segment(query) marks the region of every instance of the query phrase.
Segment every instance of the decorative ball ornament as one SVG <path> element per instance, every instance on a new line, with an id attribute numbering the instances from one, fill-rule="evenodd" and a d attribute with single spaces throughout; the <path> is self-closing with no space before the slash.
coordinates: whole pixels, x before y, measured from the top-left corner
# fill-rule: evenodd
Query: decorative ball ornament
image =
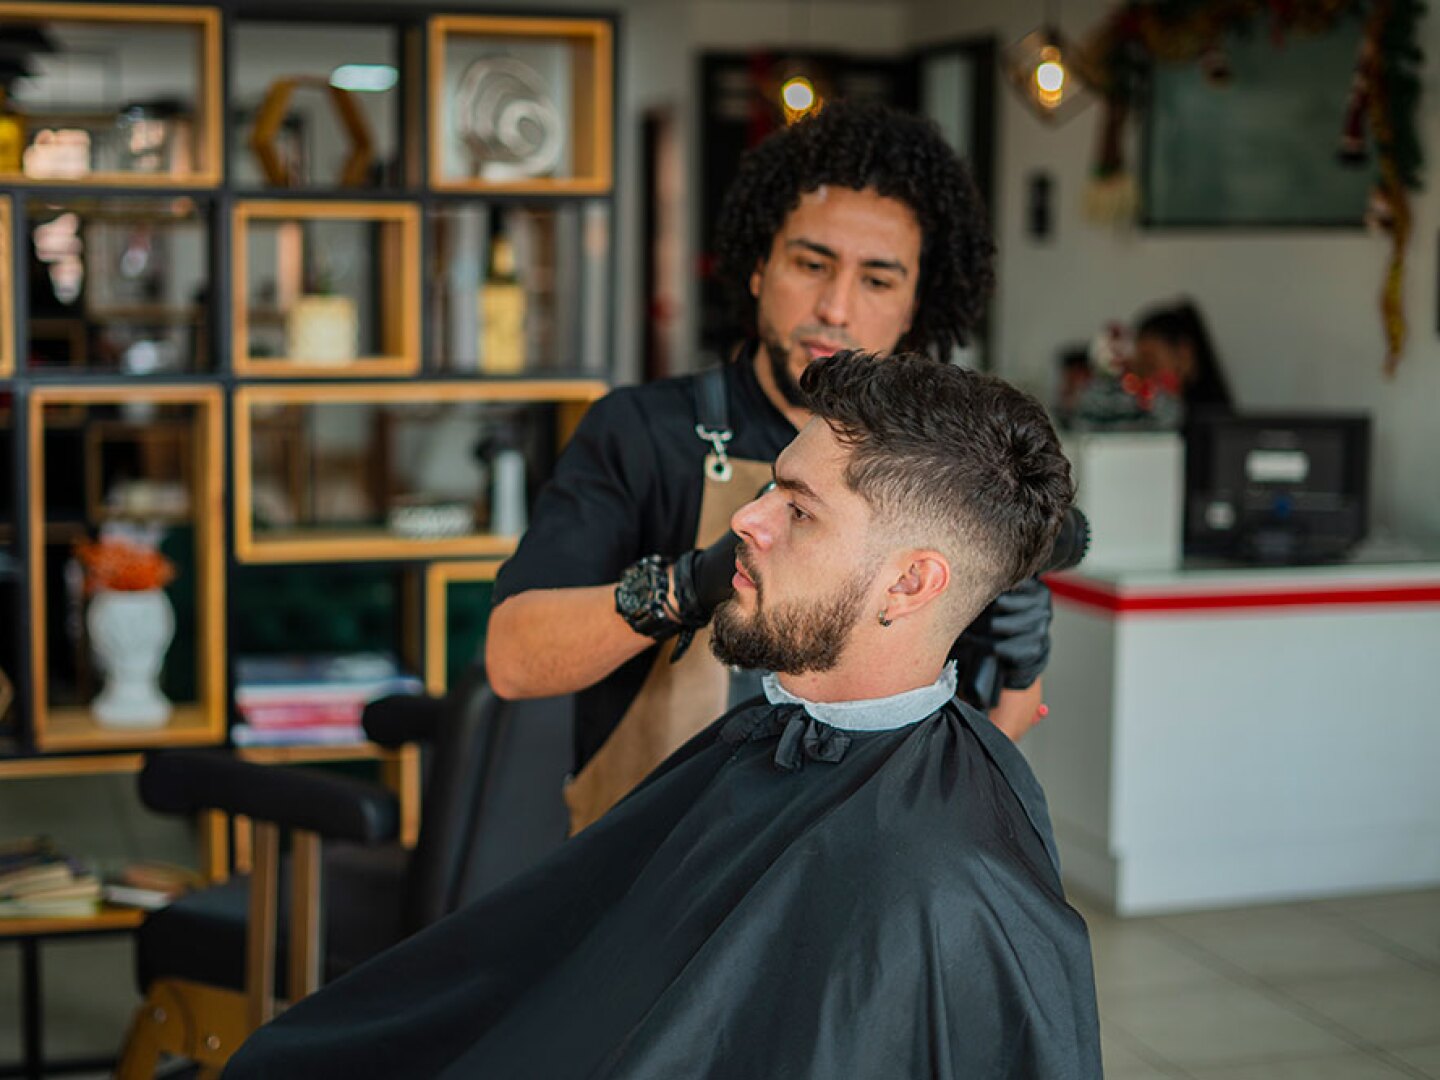
<path id="1" fill-rule="evenodd" d="M 455 99 L 457 133 L 471 153 L 475 172 L 485 179 L 504 181 L 552 174 L 560 163 L 564 142 L 564 120 L 550 96 L 545 81 L 532 67 L 515 57 L 503 54 L 484 57 L 473 62 L 461 76 Z"/>

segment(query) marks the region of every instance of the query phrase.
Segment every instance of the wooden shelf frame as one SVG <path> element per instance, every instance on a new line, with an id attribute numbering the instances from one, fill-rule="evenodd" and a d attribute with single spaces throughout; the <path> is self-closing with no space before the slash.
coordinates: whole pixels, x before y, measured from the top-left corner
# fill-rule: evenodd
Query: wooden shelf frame
<path id="1" fill-rule="evenodd" d="M 13 224 L 13 201 L 8 195 L 0 197 L 0 271 L 3 275 L 3 286 L 0 290 L 0 378 L 9 378 L 14 374 L 16 366 L 15 332 L 16 332 L 13 289 L 14 273 L 13 252 L 11 243 Z"/>
<path id="2" fill-rule="evenodd" d="M 567 438 L 585 409 L 609 389 L 599 380 L 515 380 L 406 383 L 337 384 L 296 386 L 251 384 L 236 389 L 233 399 L 233 479 L 236 558 L 243 563 L 292 563 L 470 557 L 504 557 L 513 550 L 517 537 L 482 534 L 434 539 L 407 539 L 378 528 L 363 530 L 305 530 L 294 535 L 257 535 L 253 527 L 252 414 L 256 407 L 287 405 L 442 403 L 477 402 L 553 404 L 559 408 L 558 425 Z"/>
<path id="3" fill-rule="evenodd" d="M 418 373 L 421 362 L 421 272 L 420 261 L 421 211 L 417 203 L 299 200 L 247 200 L 237 202 L 233 210 L 232 275 L 231 287 L 233 318 L 231 365 L 236 375 L 287 378 L 370 378 L 378 376 L 410 376 Z M 255 357 L 250 354 L 247 230 L 257 222 L 352 221 L 382 225 L 376 261 L 381 268 L 382 286 L 380 321 L 383 347 L 379 354 L 359 357 L 342 363 L 323 363 L 280 357 Z"/>
<path id="4" fill-rule="evenodd" d="M 428 22 L 428 162 L 430 187 L 437 192 L 458 193 L 609 195 L 613 186 L 613 123 L 614 49 L 612 24 L 607 20 L 473 15 L 436 15 Z M 540 177 L 501 181 L 446 175 L 443 139 L 448 137 L 443 123 L 446 43 L 450 36 L 566 44 L 572 53 L 572 90 L 566 122 L 570 135 L 574 175 L 565 177 Z"/>
<path id="5" fill-rule="evenodd" d="M 143 756 L 139 753 L 72 756 L 58 756 L 0 759 L 0 780 L 110 775 L 135 775 L 143 765 Z"/>
<path id="6" fill-rule="evenodd" d="M 28 453 L 32 476 L 28 496 L 30 559 L 29 580 L 32 639 L 32 733 L 36 748 L 43 751 L 80 751 L 166 745 L 206 745 L 224 741 L 228 708 L 225 680 L 225 601 L 223 429 L 223 395 L 219 386 L 187 385 L 110 386 L 39 386 L 32 389 L 27 403 Z M 48 696 L 47 605 L 45 590 L 45 558 L 44 409 L 51 404 L 108 405 L 130 402 L 189 405 L 195 408 L 194 474 L 197 480 L 192 506 L 196 548 L 197 658 L 198 702 L 177 704 L 170 722 L 158 729 L 139 731 L 100 727 L 85 708 L 50 708 Z"/>
<path id="7" fill-rule="evenodd" d="M 15 2 L 0 0 L 0 22 L 36 24 L 54 23 L 129 24 L 136 26 L 193 27 L 200 35 L 196 57 L 197 111 L 196 168 L 187 173 L 97 172 L 80 178 L 34 177 L 22 173 L 0 172 L 0 184 L 87 188 L 110 186 L 136 188 L 215 188 L 221 183 L 223 155 L 223 70 L 221 40 L 221 9 L 217 7 L 121 3 Z"/>
<path id="8" fill-rule="evenodd" d="M 425 669 L 424 678 L 427 694 L 442 695 L 448 690 L 447 660 L 448 634 L 448 588 L 455 583 L 494 582 L 503 561 L 499 559 L 434 562 L 427 566 L 425 574 Z"/>
<path id="9" fill-rule="evenodd" d="M 61 916 L 6 919 L 0 922 L 0 940 L 117 930 L 137 929 L 145 920 L 147 913 L 141 909 L 102 904 L 99 911 L 92 915 L 78 916 Z"/>

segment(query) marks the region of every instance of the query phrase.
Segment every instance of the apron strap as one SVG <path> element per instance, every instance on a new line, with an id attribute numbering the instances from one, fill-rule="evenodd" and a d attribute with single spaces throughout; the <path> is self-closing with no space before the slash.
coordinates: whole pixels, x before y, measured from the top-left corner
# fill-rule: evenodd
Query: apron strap
<path id="1" fill-rule="evenodd" d="M 727 392 L 724 367 L 716 367 L 701 373 L 693 382 L 697 422 L 694 430 L 697 436 L 711 445 L 712 453 L 705 465 L 707 475 L 719 482 L 728 482 L 733 473 L 727 454 L 727 445 L 734 436 L 729 424 Z"/>

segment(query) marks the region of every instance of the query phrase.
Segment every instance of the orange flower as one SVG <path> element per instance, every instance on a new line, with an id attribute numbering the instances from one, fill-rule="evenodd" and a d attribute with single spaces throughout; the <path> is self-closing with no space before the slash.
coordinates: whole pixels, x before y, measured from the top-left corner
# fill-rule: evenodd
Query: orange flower
<path id="1" fill-rule="evenodd" d="M 173 563 L 156 549 L 121 540 L 106 539 L 94 542 L 84 542 L 76 545 L 75 551 L 86 571 L 86 588 L 88 593 L 104 590 L 127 591 L 142 591 L 161 587 L 173 580 L 176 572 Z"/>

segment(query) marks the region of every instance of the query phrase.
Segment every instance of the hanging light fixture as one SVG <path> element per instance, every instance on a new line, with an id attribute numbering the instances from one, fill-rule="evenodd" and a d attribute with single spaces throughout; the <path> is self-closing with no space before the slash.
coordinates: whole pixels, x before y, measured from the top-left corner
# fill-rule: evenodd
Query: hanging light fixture
<path id="1" fill-rule="evenodd" d="M 1061 33 L 1051 11 L 1051 3 L 1047 0 L 1044 24 L 1005 49 L 1003 60 L 1006 75 L 1014 88 L 1040 118 L 1048 123 L 1057 124 L 1067 120 L 1092 100 L 1088 84 L 1077 70 L 1077 49 Z"/>
<path id="2" fill-rule="evenodd" d="M 800 29 L 797 19 L 802 11 L 802 3 L 798 0 L 787 9 L 791 23 L 789 36 L 791 45 L 798 53 L 777 66 L 779 90 L 779 101 L 787 126 L 822 108 L 825 99 L 817 85 L 817 74 L 804 54 L 813 42 L 813 20 L 809 0 L 803 2 L 804 30 Z"/>
<path id="3" fill-rule="evenodd" d="M 787 126 L 793 124 L 813 112 L 817 112 L 823 105 L 823 99 L 807 71 L 802 69 L 788 72 L 781 83 L 780 90 L 780 98 Z"/>

